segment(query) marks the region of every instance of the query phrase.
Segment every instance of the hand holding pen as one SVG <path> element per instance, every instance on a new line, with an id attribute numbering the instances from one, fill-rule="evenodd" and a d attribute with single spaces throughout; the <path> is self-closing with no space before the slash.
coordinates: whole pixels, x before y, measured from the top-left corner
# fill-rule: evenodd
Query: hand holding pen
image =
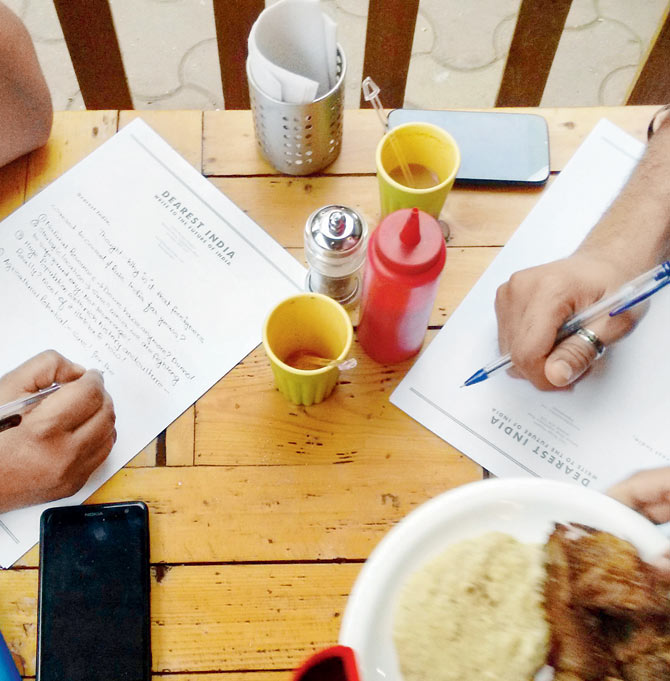
<path id="1" fill-rule="evenodd" d="M 26 396 L 0 406 L 0 432 L 9 428 L 20 425 L 24 412 L 32 406 L 40 402 L 47 397 L 52 394 L 62 386 L 58 383 L 55 383 L 45 388 L 39 390 Z"/>
<path id="2" fill-rule="evenodd" d="M 0 511 L 71 496 L 82 487 L 92 473 L 108 455 L 116 439 L 114 407 L 111 398 L 105 389 L 102 375 L 97 371 L 87 371 L 53 351 L 46 351 L 29 360 L 0 379 L 0 415 L 0 423 L 10 421 L 10 426 L 0 432 Z"/>
<path id="3" fill-rule="evenodd" d="M 627 283 L 613 294 L 603 296 L 603 281 L 621 280 L 621 275 L 613 265 L 582 257 L 574 257 L 519 272 L 499 289 L 496 302 L 501 348 L 511 350 L 480 369 L 467 379 L 465 385 L 472 385 L 486 379 L 497 370 L 512 364 L 512 357 L 521 358 L 520 372 L 541 389 L 562 387 L 570 383 L 585 371 L 596 356 L 602 353 L 603 346 L 624 335 L 634 327 L 635 319 L 628 311 L 670 283 L 670 262 L 666 262 Z M 566 319 L 570 309 L 582 310 Z"/>

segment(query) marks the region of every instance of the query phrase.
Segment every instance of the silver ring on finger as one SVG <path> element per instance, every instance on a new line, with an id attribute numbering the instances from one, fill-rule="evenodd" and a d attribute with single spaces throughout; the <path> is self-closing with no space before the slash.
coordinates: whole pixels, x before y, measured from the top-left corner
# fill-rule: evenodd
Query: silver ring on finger
<path id="1" fill-rule="evenodd" d="M 587 328 L 581 327 L 574 334 L 591 345 L 592 345 L 596 352 L 596 359 L 602 357 L 606 350 L 606 346 L 594 332 Z"/>

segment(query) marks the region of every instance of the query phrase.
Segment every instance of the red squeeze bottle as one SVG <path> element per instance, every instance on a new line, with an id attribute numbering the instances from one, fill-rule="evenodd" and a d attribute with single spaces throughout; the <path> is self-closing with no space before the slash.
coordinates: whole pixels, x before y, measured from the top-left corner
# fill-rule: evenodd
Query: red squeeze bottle
<path id="1" fill-rule="evenodd" d="M 363 280 L 358 338 L 363 348 L 370 357 L 380 363 L 395 363 L 415 355 L 421 348 L 436 295 L 439 278 L 446 259 L 445 241 L 439 224 L 435 218 L 416 208 L 395 211 L 384 218 L 370 238 Z"/>

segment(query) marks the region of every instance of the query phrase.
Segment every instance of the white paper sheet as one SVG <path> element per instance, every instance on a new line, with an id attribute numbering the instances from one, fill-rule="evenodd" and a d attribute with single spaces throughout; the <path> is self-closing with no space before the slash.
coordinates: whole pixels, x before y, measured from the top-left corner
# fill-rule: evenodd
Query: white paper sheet
<path id="1" fill-rule="evenodd" d="M 670 464 L 670 422 L 668 418 L 670 366 L 667 349 L 670 329 L 670 291 L 659 292 L 634 333 L 612 346 L 592 371 L 568 392 L 541 392 L 524 380 L 510 378 L 503 369 L 481 384 L 459 388 L 468 376 L 498 356 L 494 298 L 497 287 L 517 270 L 566 256 L 573 252 L 616 196 L 643 152 L 643 145 L 605 119 L 599 123 L 497 257 L 394 392 L 391 401 L 448 442 L 498 476 L 536 476 L 569 481 L 601 490 L 636 470 Z M 644 238 L 642 224 L 639 232 L 630 232 L 630 240 Z"/>
<path id="2" fill-rule="evenodd" d="M 103 369 L 106 387 L 115 401 L 118 440 L 110 455 L 79 493 L 57 504 L 81 503 L 259 343 L 263 319 L 276 302 L 301 290 L 306 270 L 263 230 L 195 170 L 141 120 L 137 119 L 0 224 L 0 288 L 3 300 L 3 332 L 0 336 L 0 375 L 50 346 L 81 365 Z M 0 515 L 0 565 L 10 565 L 37 541 L 40 515 L 45 506 L 37 506 Z"/>

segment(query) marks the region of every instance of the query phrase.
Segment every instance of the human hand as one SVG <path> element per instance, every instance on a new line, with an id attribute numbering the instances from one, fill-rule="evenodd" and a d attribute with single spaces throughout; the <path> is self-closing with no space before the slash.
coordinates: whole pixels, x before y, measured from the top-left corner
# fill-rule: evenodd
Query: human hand
<path id="1" fill-rule="evenodd" d="M 670 467 L 641 471 L 614 485 L 608 490 L 607 494 L 640 513 L 655 523 L 664 523 L 670 521 Z M 670 551 L 654 560 L 652 564 L 666 580 L 670 581 Z"/>
<path id="2" fill-rule="evenodd" d="M 670 521 L 670 467 L 664 467 L 641 471 L 614 485 L 608 490 L 607 494 L 644 515 L 654 523 L 664 523 Z"/>
<path id="3" fill-rule="evenodd" d="M 572 383 L 588 369 L 597 355 L 593 344 L 577 336 L 570 336 L 554 347 L 557 332 L 567 318 L 617 290 L 630 278 L 630 274 L 615 263 L 588 253 L 577 252 L 573 256 L 516 273 L 498 289 L 495 304 L 498 326 L 500 351 L 511 355 L 515 374 L 527 378 L 539 389 L 548 390 L 565 387 Z M 632 330 L 639 316 L 639 309 L 610 318 L 605 316 L 589 324 L 590 328 L 606 347 Z"/>
<path id="4" fill-rule="evenodd" d="M 116 439 L 114 407 L 111 398 L 104 388 L 102 375 L 96 370 L 86 371 L 54 351 L 46 351 L 29 360 L 0 379 L 0 404 L 20 398 L 57 382 L 63 385 L 58 391 L 23 413 L 20 425 L 0 433 L 0 512 L 70 496 L 80 489 L 109 453 Z"/>

